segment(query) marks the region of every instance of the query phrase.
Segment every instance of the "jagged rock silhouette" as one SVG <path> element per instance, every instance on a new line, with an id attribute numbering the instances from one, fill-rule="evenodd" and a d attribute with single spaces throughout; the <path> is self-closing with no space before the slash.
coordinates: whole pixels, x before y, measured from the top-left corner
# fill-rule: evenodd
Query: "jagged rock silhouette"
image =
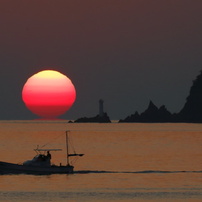
<path id="1" fill-rule="evenodd" d="M 178 113 L 172 114 L 168 111 L 164 105 L 162 105 L 159 109 L 154 105 L 152 101 L 151 100 L 148 107 L 143 113 L 139 114 L 137 111 L 133 114 L 118 122 L 183 122 L 198 123 L 202 123 L 202 71 L 200 71 L 200 73 L 193 82 L 193 84 L 191 87 L 189 95 L 186 100 L 186 102 L 184 106 L 180 112 Z"/>
<path id="2" fill-rule="evenodd" d="M 169 122 L 177 122 L 198 123 L 202 123 L 202 71 L 201 69 L 200 73 L 193 82 L 193 86 L 192 84 L 189 94 L 189 95 L 186 100 L 185 104 L 181 111 L 178 113 L 171 114 L 163 104 L 159 109 L 151 100 L 149 103 L 148 107 L 145 111 L 140 114 L 137 111 L 124 119 L 119 120 L 119 122 L 130 122 L 155 123 L 160 122 L 158 123 Z M 98 115 L 94 117 L 87 118 L 87 117 L 80 118 L 74 121 L 75 122 L 92 122 L 109 123 L 111 122 L 109 116 L 105 112 L 103 116 Z"/>
<path id="3" fill-rule="evenodd" d="M 187 97 L 186 102 L 184 106 L 177 116 L 177 119 L 183 122 L 202 122 L 202 70 L 200 73 L 193 82 L 193 84 L 190 90 L 189 96 Z"/>
<path id="4" fill-rule="evenodd" d="M 150 101 L 148 108 L 142 113 L 139 116 L 139 114 L 136 110 L 135 114 L 129 115 L 131 116 L 126 117 L 126 119 L 118 121 L 121 122 L 146 122 L 150 123 L 155 122 L 170 122 L 172 120 L 172 116 L 170 112 L 168 111 L 164 105 L 163 104 L 160 108 L 156 108 L 158 107 L 154 105 L 152 101 Z"/>

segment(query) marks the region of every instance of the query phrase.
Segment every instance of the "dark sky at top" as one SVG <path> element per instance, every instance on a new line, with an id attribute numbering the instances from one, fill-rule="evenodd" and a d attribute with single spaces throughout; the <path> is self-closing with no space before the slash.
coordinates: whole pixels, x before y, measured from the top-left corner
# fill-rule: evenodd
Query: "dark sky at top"
<path id="1" fill-rule="evenodd" d="M 0 0 L 0 101 L 0 119 L 32 119 L 36 117 L 24 106 L 21 97 L 21 92 L 24 84 L 28 78 L 39 71 L 46 69 L 55 69 L 67 75 L 75 85 L 77 92 L 77 99 L 73 107 L 63 117 L 67 119 L 74 119 L 85 116 L 90 117 L 98 114 L 98 101 L 101 97 L 104 101 L 104 107 L 111 119 L 121 119 L 137 111 L 141 112 L 145 110 L 151 100 L 159 107 L 164 104 L 171 113 L 179 112 L 182 108 L 189 93 L 192 82 L 199 73 L 202 68 L 202 0 L 196 0 L 66 0 Z"/>

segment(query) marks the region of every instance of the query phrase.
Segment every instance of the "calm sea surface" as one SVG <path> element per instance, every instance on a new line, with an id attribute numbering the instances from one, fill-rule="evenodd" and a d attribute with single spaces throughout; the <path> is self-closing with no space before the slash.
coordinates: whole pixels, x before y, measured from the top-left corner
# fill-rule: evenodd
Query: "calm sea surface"
<path id="1" fill-rule="evenodd" d="M 134 123 L 126 124 L 113 123 L 109 124 L 87 124 L 67 123 L 63 121 L 0 121 L 0 161 L 19 163 L 32 158 L 35 154 L 34 149 L 39 145 L 45 148 L 62 148 L 64 152 L 52 152 L 52 162 L 56 164 L 60 163 L 65 164 L 65 131 L 70 130 L 70 136 L 75 150 L 79 153 L 85 153 L 85 155 L 74 162 L 75 170 L 75 174 L 38 176 L 30 175 L 0 175 L 0 201 L 111 201 L 148 201 L 152 202 L 163 201 L 192 201 L 190 202 L 202 201 L 202 124 L 138 124 Z"/>

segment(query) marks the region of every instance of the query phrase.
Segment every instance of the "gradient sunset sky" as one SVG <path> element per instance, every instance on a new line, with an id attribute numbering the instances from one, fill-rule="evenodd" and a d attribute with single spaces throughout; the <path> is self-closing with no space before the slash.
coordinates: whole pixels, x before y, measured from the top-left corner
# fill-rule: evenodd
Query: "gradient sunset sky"
<path id="1" fill-rule="evenodd" d="M 39 71 L 47 69 L 54 69 L 68 76 L 75 86 L 77 93 L 77 99 L 74 105 L 62 118 L 75 119 L 85 116 L 90 117 L 98 114 L 98 101 L 101 97 L 104 101 L 104 107 L 111 119 L 122 119 L 136 111 L 141 112 L 147 108 L 150 100 L 159 107 L 164 104 L 171 113 L 179 112 L 183 107 L 193 81 L 202 69 L 202 0 L 196 0 L 67 0 L 0 0 L 0 66 L 0 119 L 4 120 L 11 119 L 32 119 L 37 118 L 25 106 L 21 97 L 22 88 L 28 78 Z"/>

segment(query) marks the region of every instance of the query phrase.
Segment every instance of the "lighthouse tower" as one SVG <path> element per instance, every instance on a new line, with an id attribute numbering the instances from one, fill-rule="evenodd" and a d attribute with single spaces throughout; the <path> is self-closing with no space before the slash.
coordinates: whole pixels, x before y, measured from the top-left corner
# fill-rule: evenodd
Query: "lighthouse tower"
<path id="1" fill-rule="evenodd" d="M 99 117 L 103 117 L 104 115 L 104 105 L 103 107 L 104 102 L 101 98 L 99 101 Z"/>

